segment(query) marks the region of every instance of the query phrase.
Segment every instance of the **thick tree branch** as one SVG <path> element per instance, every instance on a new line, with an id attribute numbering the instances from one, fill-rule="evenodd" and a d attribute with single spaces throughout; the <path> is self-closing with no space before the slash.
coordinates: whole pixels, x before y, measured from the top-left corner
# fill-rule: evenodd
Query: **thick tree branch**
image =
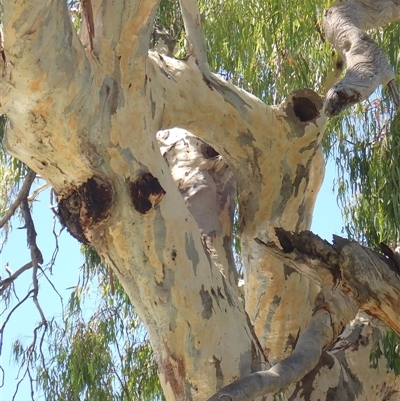
<path id="1" fill-rule="evenodd" d="M 343 292 L 339 290 L 333 293 L 331 287 L 327 287 L 317 296 L 316 309 L 309 324 L 299 338 L 295 349 L 291 355 L 278 363 L 268 370 L 251 374 L 236 381 L 225 387 L 212 397 L 208 401 L 248 401 L 271 393 L 275 393 L 299 381 L 316 366 L 321 356 L 323 349 L 335 342 L 337 338 L 344 328 L 357 313 L 358 305 L 354 300 Z"/>
<path id="2" fill-rule="evenodd" d="M 180 0 L 181 11 L 185 27 L 187 44 L 187 51 L 188 55 L 194 55 L 198 64 L 200 70 L 204 72 L 208 71 L 207 53 L 205 40 L 200 13 L 198 7 L 197 0 Z"/>
<path id="3" fill-rule="evenodd" d="M 328 39 L 338 51 L 347 64 L 347 71 L 345 77 L 331 88 L 326 95 L 325 104 L 325 113 L 329 116 L 335 116 L 348 107 L 369 97 L 379 85 L 386 85 L 394 79 L 395 75 L 385 55 L 378 45 L 369 38 L 363 31 L 379 27 L 390 22 L 400 20 L 400 3 L 395 0 L 376 1 L 372 0 L 355 0 L 346 2 L 341 2 L 328 9 L 325 13 L 323 22 L 324 30 Z"/>
<path id="4" fill-rule="evenodd" d="M 334 236 L 334 244 L 332 245 L 310 232 L 303 232 L 295 235 L 279 228 L 279 241 L 284 251 L 279 250 L 273 243 L 266 244 L 272 254 L 280 258 L 306 276 L 326 285 L 345 288 L 351 291 L 360 309 L 381 320 L 400 334 L 400 323 L 398 317 L 398 303 L 400 299 L 400 265 L 397 260 L 389 255 L 382 255 L 360 245 L 356 242 L 348 240 L 338 236 Z M 296 259 L 300 263 L 294 263 Z"/>
<path id="5" fill-rule="evenodd" d="M 93 40 L 93 48 L 97 59 L 98 58 L 110 68 L 110 75 L 118 63 L 136 63 L 141 58 L 145 56 L 149 48 L 149 43 L 150 35 L 153 29 L 153 24 L 156 10 L 160 0 L 131 0 L 114 2 L 99 0 L 91 0 L 93 15 L 93 27 L 88 28 L 86 20 L 81 33 L 82 42 L 86 45 L 90 45 L 90 31 L 95 32 Z M 124 57 L 129 54 L 128 58 Z"/>
<path id="6" fill-rule="evenodd" d="M 71 90 L 70 83 L 79 80 L 79 76 L 84 75 L 84 79 L 89 79 L 90 74 L 86 77 L 83 65 L 78 62 L 84 58 L 83 49 L 77 37 L 70 20 L 66 1 L 51 1 L 35 0 L 28 3 L 24 1 L 3 0 L 4 18 L 3 22 L 4 30 L 4 44 L 6 63 L 2 87 L 1 113 L 7 113 L 12 105 L 7 106 L 8 95 L 13 94 L 13 100 L 18 99 L 21 104 L 21 112 L 26 113 L 28 109 L 34 107 L 46 98 L 48 108 L 54 101 L 55 96 L 59 95 L 64 96 L 66 91 Z M 45 56 L 52 53 L 51 59 Z M 46 54 L 42 54 L 45 48 Z"/>

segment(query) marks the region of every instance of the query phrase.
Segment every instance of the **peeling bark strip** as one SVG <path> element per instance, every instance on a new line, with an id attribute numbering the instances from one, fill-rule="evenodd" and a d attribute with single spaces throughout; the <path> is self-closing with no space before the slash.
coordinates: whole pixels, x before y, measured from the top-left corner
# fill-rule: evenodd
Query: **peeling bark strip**
<path id="1" fill-rule="evenodd" d="M 151 208 L 156 206 L 162 199 L 166 192 L 161 186 L 157 178 L 150 173 L 143 173 L 139 175 L 137 180 L 129 183 L 130 195 L 134 208 L 138 211 L 143 214 L 147 213 Z"/>
<path id="2" fill-rule="evenodd" d="M 398 1 L 392 0 L 354 0 L 336 4 L 325 12 L 323 24 L 327 38 L 338 51 L 347 64 L 347 71 L 345 77 L 331 88 L 326 95 L 325 106 L 325 112 L 327 116 L 336 116 L 345 109 L 368 98 L 380 84 L 386 85 L 396 77 L 385 55 L 378 45 L 362 31 L 377 28 L 400 18 L 400 5 Z"/>
<path id="3" fill-rule="evenodd" d="M 92 177 L 78 188 L 72 191 L 68 196 L 59 198 L 58 211 L 61 223 L 65 225 L 73 236 L 81 242 L 85 243 L 89 243 L 89 239 L 85 235 L 86 231 L 93 228 L 93 226 L 105 219 L 108 215 L 113 201 L 113 192 L 112 188 L 109 184 L 97 177 Z"/>

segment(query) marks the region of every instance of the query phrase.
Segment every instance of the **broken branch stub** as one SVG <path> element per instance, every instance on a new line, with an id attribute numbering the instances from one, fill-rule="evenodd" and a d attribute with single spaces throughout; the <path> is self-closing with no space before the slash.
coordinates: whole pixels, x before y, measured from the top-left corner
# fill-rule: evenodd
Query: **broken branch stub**
<path id="1" fill-rule="evenodd" d="M 319 284 L 326 286 L 331 285 L 334 291 L 340 288 L 351 292 L 360 309 L 383 321 L 395 331 L 400 334 L 400 323 L 398 319 L 398 303 L 400 299 L 400 264 L 394 256 L 387 250 L 387 246 L 381 245 L 381 249 L 385 249 L 385 255 L 380 254 L 353 241 L 335 235 L 333 246 L 308 230 L 301 233 L 291 233 L 281 229 L 277 229 L 277 236 L 283 250 L 279 250 L 273 243 L 265 244 L 273 255 L 281 258 L 288 264 Z"/>

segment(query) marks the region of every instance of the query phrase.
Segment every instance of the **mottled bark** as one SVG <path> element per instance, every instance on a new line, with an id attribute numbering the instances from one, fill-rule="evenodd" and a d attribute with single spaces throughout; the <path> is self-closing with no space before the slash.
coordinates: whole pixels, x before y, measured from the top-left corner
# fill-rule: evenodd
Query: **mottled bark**
<path id="1" fill-rule="evenodd" d="M 260 391 L 254 387 L 254 396 L 298 380 L 317 363 L 321 350 L 332 344 L 352 313 L 343 312 L 339 301 L 313 303 L 321 287 L 324 300 L 329 299 L 325 281 L 316 283 L 298 272 L 289 257 L 264 244 L 278 241 L 274 227 L 298 232 L 309 228 L 315 200 L 323 178 L 324 163 L 320 144 L 326 124 L 322 98 L 310 89 L 292 92 L 279 107 L 270 107 L 251 95 L 222 80 L 208 70 L 198 11 L 193 1 L 182 1 L 186 27 L 191 34 L 189 58 L 182 60 L 166 57 L 148 49 L 157 0 L 110 2 L 91 0 L 93 22 L 87 42 L 81 40 L 72 27 L 64 2 L 37 0 L 4 0 L 4 56 L 2 62 L 1 112 L 7 114 L 8 124 L 4 145 L 10 153 L 23 161 L 52 185 L 58 196 L 60 218 L 75 237 L 94 246 L 100 255 L 112 268 L 146 326 L 159 364 L 160 376 L 167 400 L 205 400 L 236 379 L 270 367 L 270 363 L 286 358 L 269 372 L 250 377 L 263 377 Z M 244 302 L 239 298 L 231 254 L 233 198 L 236 194 L 240 212 L 240 231 L 245 282 Z M 326 330 L 320 330 L 316 321 L 327 322 L 327 311 L 331 315 Z M 176 127 L 191 131 L 179 139 Z M 276 378 L 275 387 L 267 387 L 271 376 Z M 306 349 L 310 351 L 310 362 L 302 358 Z M 159 139 L 164 157 L 159 150 Z"/>

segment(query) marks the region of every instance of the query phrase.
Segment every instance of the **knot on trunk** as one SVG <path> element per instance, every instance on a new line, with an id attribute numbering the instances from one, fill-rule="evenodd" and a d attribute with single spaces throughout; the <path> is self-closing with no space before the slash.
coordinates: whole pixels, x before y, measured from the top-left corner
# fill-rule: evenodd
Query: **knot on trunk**
<path id="1" fill-rule="evenodd" d="M 113 199 L 113 193 L 111 185 L 97 177 L 91 177 L 88 181 L 84 183 L 79 187 L 71 191 L 68 196 L 59 197 L 58 212 L 61 223 L 66 226 L 72 235 L 82 243 L 89 243 L 85 233 L 95 225 L 104 220 L 108 215 Z"/>

